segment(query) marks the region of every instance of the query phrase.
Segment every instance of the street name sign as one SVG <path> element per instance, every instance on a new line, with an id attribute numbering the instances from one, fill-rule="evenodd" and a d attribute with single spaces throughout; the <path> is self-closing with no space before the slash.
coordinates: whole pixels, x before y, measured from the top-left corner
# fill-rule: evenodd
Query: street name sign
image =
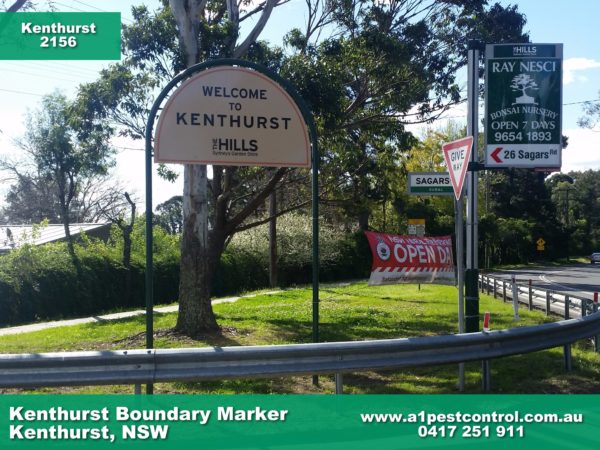
<path id="1" fill-rule="evenodd" d="M 411 195 L 452 195 L 453 190 L 449 174 L 448 172 L 412 172 L 408 174 L 408 193 Z"/>
<path id="2" fill-rule="evenodd" d="M 486 168 L 510 167 L 539 169 L 544 168 L 560 168 L 562 155 L 562 62 L 563 48 L 562 44 L 531 44 L 491 44 L 486 46 L 485 119 L 485 162 Z"/>
<path id="3" fill-rule="evenodd" d="M 459 200 L 461 195 L 467 169 L 470 158 L 473 142 L 473 137 L 471 136 L 448 143 L 442 145 L 443 154 L 448 170 L 450 176 L 450 180 L 453 188 L 456 200 Z"/>

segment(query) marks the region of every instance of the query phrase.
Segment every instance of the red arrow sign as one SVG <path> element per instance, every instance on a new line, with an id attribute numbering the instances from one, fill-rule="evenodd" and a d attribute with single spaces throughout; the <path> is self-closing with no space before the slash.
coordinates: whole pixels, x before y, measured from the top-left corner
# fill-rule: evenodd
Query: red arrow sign
<path id="1" fill-rule="evenodd" d="M 498 156 L 499 153 L 502 149 L 502 147 L 498 147 L 491 153 L 491 157 L 498 163 L 502 163 L 503 162 Z"/>

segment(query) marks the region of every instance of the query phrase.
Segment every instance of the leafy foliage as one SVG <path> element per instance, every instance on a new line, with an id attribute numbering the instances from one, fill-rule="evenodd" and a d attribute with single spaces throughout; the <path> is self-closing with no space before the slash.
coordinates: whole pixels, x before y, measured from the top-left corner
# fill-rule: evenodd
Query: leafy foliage
<path id="1" fill-rule="evenodd" d="M 552 200 L 556 207 L 558 217 L 568 239 L 568 243 L 572 254 L 585 255 L 598 251 L 600 247 L 600 174 L 598 170 L 588 170 L 582 172 L 576 171 L 552 176 L 546 181 L 546 185 L 552 194 Z"/>

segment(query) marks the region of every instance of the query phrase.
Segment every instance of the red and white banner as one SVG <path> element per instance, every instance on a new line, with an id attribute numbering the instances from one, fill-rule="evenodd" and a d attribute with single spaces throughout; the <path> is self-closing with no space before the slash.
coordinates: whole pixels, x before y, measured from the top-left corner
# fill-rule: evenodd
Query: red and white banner
<path id="1" fill-rule="evenodd" d="M 394 235 L 366 231 L 366 236 L 369 242 L 373 257 L 373 261 L 369 285 L 382 285 L 408 283 L 429 283 L 455 285 L 455 269 L 452 251 L 452 241 L 450 236 L 434 237 L 422 237 Z"/>

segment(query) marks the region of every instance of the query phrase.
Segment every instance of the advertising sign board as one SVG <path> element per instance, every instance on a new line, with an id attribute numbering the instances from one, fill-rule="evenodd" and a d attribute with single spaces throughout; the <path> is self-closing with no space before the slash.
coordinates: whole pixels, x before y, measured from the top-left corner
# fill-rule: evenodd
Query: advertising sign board
<path id="1" fill-rule="evenodd" d="M 251 166 L 294 167 L 310 167 L 311 148 L 308 130 L 300 109 L 283 87 L 263 73 L 245 67 L 224 65 L 204 70 L 184 81 L 170 97 L 162 109 L 156 129 L 154 147 L 154 161 L 159 162 Z"/>
<path id="2" fill-rule="evenodd" d="M 407 284 L 430 283 L 455 285 L 455 270 L 452 251 L 452 241 L 450 236 L 434 237 L 419 237 L 395 235 L 365 231 L 365 233 L 370 245 L 373 260 L 369 285 Z"/>
<path id="3" fill-rule="evenodd" d="M 485 163 L 487 168 L 504 167 L 533 168 L 557 168 L 561 166 L 562 143 L 561 125 L 562 119 L 562 44 L 492 44 L 486 46 L 485 111 L 486 157 Z"/>

